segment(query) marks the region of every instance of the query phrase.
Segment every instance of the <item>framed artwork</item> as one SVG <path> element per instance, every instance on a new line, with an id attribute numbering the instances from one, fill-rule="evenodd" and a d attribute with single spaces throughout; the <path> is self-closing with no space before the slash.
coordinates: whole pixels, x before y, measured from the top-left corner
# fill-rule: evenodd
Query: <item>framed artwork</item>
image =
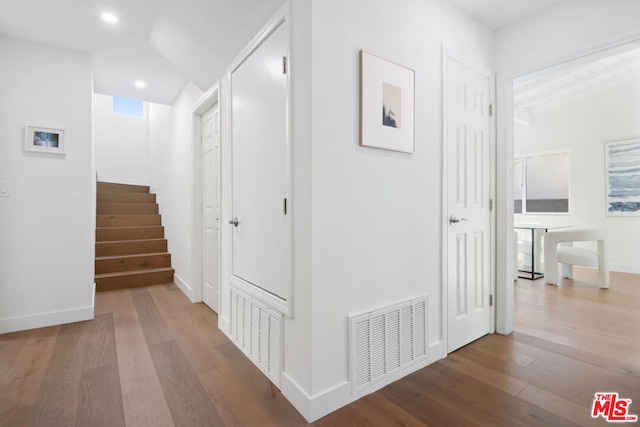
<path id="1" fill-rule="evenodd" d="M 360 145 L 370 147 L 408 153 L 414 153 L 415 91 L 414 71 L 361 50 L 360 55 Z"/>
<path id="2" fill-rule="evenodd" d="M 59 154 L 64 154 L 65 135 L 65 131 L 61 129 L 55 129 L 31 126 L 27 125 L 25 128 L 25 151 Z"/>
<path id="3" fill-rule="evenodd" d="M 561 151 L 521 155 L 514 158 L 514 214 L 568 214 L 570 202 L 570 160 L 568 150 Z"/>
<path id="4" fill-rule="evenodd" d="M 640 216 L 640 138 L 609 142 L 605 143 L 606 197 L 606 216 Z"/>

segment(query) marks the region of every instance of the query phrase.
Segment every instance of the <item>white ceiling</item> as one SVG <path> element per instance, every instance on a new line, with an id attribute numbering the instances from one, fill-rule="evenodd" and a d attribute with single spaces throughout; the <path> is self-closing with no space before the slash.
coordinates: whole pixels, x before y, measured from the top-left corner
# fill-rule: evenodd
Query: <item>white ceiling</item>
<path id="1" fill-rule="evenodd" d="M 226 67 L 240 50 L 246 45 L 275 11 L 283 4 L 283 0 L 15 0 L 3 0 L 0 4 L 0 34 L 17 37 L 67 48 L 82 50 L 93 54 L 94 88 L 96 92 L 133 98 L 170 105 L 189 79 L 203 90 L 208 89 L 224 72 Z M 105 10 L 116 14 L 121 21 L 115 25 L 106 24 L 100 17 Z M 133 82 L 138 79 L 147 82 L 145 90 L 134 87 Z"/>
<path id="2" fill-rule="evenodd" d="M 8 35 L 67 48 L 89 52 L 93 55 L 94 86 L 95 92 L 134 98 L 171 105 L 188 80 L 192 81 L 203 90 L 207 90 L 224 73 L 227 66 L 285 0 L 13 0 L 1 0 L 0 5 L 0 34 Z M 448 0 L 462 10 L 494 29 L 511 24 L 563 0 Z M 528 82 L 528 93 L 520 93 L 522 99 L 542 100 L 544 87 L 535 88 L 536 84 Z M 99 16 L 106 11 L 116 14 L 121 21 L 115 25 L 106 24 Z M 558 85 L 548 77 L 538 82 L 554 88 L 549 93 L 558 92 Z M 148 86 L 142 90 L 133 85 L 134 80 L 144 80 Z M 604 79 L 604 72 L 597 72 L 597 78 Z M 541 108 L 532 104 L 521 108 Z"/>
<path id="3" fill-rule="evenodd" d="M 474 17 L 494 30 L 513 23 L 525 17 L 536 13 L 540 11 L 564 0 L 449 0 L 449 1 L 468 14 Z"/>

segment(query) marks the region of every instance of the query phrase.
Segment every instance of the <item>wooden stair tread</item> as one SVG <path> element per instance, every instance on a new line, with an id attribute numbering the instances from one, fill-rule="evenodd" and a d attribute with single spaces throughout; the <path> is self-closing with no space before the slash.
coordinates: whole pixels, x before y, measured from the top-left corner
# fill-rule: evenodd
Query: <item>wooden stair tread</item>
<path id="1" fill-rule="evenodd" d="M 168 252 L 168 242 L 166 238 L 155 238 L 153 239 L 117 240 L 118 241 L 106 241 L 96 242 L 95 247 L 95 252 L 94 257 L 136 254 L 164 252 Z"/>
<path id="2" fill-rule="evenodd" d="M 111 201 L 98 201 L 96 206 L 113 205 L 123 206 L 130 207 L 135 207 L 135 205 L 142 205 L 146 207 L 146 206 L 151 205 L 157 205 L 157 202 L 141 202 L 137 201 L 131 202 L 125 202 L 119 201 L 115 202 Z"/>
<path id="3" fill-rule="evenodd" d="M 107 214 L 97 214 L 96 217 L 117 217 L 115 218 L 122 217 L 127 217 L 134 216 L 132 217 L 145 216 L 154 216 L 152 217 L 160 216 L 160 214 L 126 214 L 114 213 L 111 213 Z"/>
<path id="4" fill-rule="evenodd" d="M 136 240 L 147 239 L 164 238 L 164 227 L 161 225 L 143 225 L 139 226 L 124 226 L 102 227 L 96 227 L 96 241 L 99 242 L 129 240 Z"/>
<path id="5" fill-rule="evenodd" d="M 136 226 L 140 225 L 157 226 L 161 225 L 161 214 L 98 214 L 96 217 L 96 224 L 100 227 L 127 226 Z"/>
<path id="6" fill-rule="evenodd" d="M 164 267 L 162 268 L 144 269 L 136 270 L 132 270 L 120 272 L 97 274 L 95 275 L 95 279 L 111 278 L 116 277 L 124 277 L 132 275 L 144 274 L 148 273 L 165 272 L 174 271 L 173 267 Z"/>
<path id="7" fill-rule="evenodd" d="M 132 254 L 123 255 L 105 256 L 99 257 L 95 257 L 95 260 L 98 261 L 110 260 L 128 258 L 148 257 L 151 256 L 161 256 L 170 255 L 170 253 L 168 252 L 154 252 L 150 253 Z"/>
<path id="8" fill-rule="evenodd" d="M 160 241 L 167 240 L 164 238 L 152 238 L 148 239 L 142 239 L 122 240 L 112 241 L 96 242 L 96 244 L 109 244 L 126 243 L 141 242 Z"/>
<path id="9" fill-rule="evenodd" d="M 157 203 L 156 195 L 147 193 L 129 193 L 107 192 L 101 192 L 97 197 L 97 203 L 145 203 L 149 204 L 153 203 Z"/>
<path id="10" fill-rule="evenodd" d="M 103 202 L 99 202 L 96 207 L 97 214 L 102 215 L 107 215 L 111 214 L 115 215 L 122 214 L 128 214 L 132 215 L 143 214 L 159 214 L 159 208 L 157 203 L 121 203 Z"/>
<path id="11" fill-rule="evenodd" d="M 117 192 L 133 192 L 148 193 L 150 189 L 149 186 L 126 184 L 114 183 L 98 181 L 97 184 L 97 191 L 100 192 L 106 191 Z"/>
<path id="12" fill-rule="evenodd" d="M 130 226 L 97 226 L 96 229 L 99 230 L 123 230 L 142 229 L 161 228 L 164 226 L 160 225 L 146 225 L 134 226 L 128 225 Z"/>

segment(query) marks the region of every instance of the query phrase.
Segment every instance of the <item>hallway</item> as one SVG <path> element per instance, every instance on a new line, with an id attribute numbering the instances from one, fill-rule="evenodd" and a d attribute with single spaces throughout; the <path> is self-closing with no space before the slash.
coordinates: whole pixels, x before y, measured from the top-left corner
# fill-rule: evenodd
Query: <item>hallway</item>
<path id="1" fill-rule="evenodd" d="M 174 284 L 97 293 L 96 298 L 96 320 L 0 335 L 0 426 L 142 426 L 300 426 L 308 424 L 258 370 L 217 328 L 217 315 L 202 304 L 192 304 Z M 634 399 L 629 412 L 640 414 L 639 309 L 638 276 L 612 272 L 611 289 L 604 291 L 590 285 L 591 271 L 576 271 L 576 280 L 558 287 L 522 280 L 516 284 L 516 331 L 509 336 L 489 335 L 413 374 L 317 421 L 315 426 L 456 426 L 461 425 L 594 426 L 607 424 L 603 419 L 592 420 L 589 409 L 596 391 L 617 391 L 621 397 Z"/>

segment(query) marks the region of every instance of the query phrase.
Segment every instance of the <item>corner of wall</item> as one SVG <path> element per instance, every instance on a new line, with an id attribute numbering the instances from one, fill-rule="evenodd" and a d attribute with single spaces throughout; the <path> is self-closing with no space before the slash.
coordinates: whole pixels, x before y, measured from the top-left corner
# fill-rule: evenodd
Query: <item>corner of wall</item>
<path id="1" fill-rule="evenodd" d="M 356 398 L 351 395 L 351 384 L 349 381 L 336 385 L 335 387 L 311 397 L 287 373 L 283 371 L 281 379 L 281 385 L 283 394 L 309 423 L 313 422 L 354 401 Z"/>
<path id="2" fill-rule="evenodd" d="M 175 276 L 174 274 L 174 282 L 184 294 L 188 297 L 191 302 L 197 302 L 194 298 L 194 293 L 192 288 L 181 278 L 176 274 Z"/>
<path id="3" fill-rule="evenodd" d="M 283 394 L 309 423 L 314 422 L 327 415 L 367 395 L 377 391 L 390 384 L 437 361 L 446 356 L 444 350 L 442 340 L 429 345 L 429 354 L 434 356 L 427 359 L 389 377 L 386 381 L 379 383 L 372 388 L 357 394 L 352 394 L 351 382 L 347 381 L 340 383 L 329 389 L 311 396 L 299 386 L 299 384 L 285 372 L 282 373 L 281 380 L 281 390 Z"/>

